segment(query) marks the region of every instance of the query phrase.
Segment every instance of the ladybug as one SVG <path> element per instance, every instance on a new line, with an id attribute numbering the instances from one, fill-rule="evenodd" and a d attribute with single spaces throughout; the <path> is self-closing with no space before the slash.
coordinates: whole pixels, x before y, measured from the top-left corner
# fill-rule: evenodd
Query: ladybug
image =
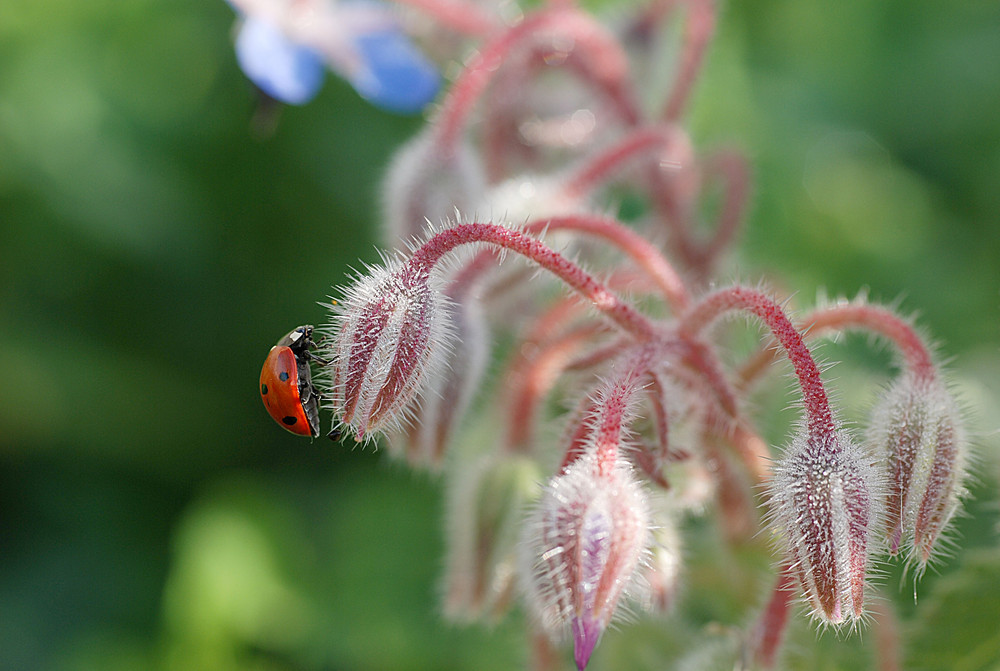
<path id="1" fill-rule="evenodd" d="M 316 357 L 309 349 L 315 346 L 312 339 L 313 325 L 304 325 L 293 330 L 274 345 L 266 357 L 260 376 L 260 391 L 262 400 L 272 418 L 289 431 L 298 435 L 317 437 L 320 431 L 319 412 L 320 397 L 311 380 L 311 373 L 308 360 Z"/>

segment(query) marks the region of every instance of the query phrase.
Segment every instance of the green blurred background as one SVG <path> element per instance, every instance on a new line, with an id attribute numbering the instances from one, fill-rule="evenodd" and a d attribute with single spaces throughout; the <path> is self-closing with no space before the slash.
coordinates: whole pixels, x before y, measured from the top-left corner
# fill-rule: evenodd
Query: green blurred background
<path id="1" fill-rule="evenodd" d="M 266 349 L 291 327 L 323 319 L 321 301 L 359 259 L 374 260 L 379 177 L 394 149 L 422 123 L 377 112 L 333 76 L 313 104 L 283 110 L 273 136 L 259 140 L 250 128 L 255 101 L 232 56 L 230 7 L 214 0 L 4 0 L 0 9 L 0 668 L 7 670 L 162 669 L 523 669 L 527 655 L 518 615 L 490 630 L 447 626 L 438 617 L 436 591 L 442 553 L 441 484 L 367 451 L 298 439 L 276 428 L 258 400 L 257 377 Z M 688 119 L 697 145 L 735 144 L 747 150 L 756 171 L 753 211 L 731 279 L 767 277 L 808 306 L 819 291 L 897 301 L 938 339 L 971 416 L 982 459 L 959 550 L 922 583 L 916 609 L 907 587 L 886 589 L 901 605 L 914 668 L 1000 669 L 1000 563 L 995 532 L 1000 260 L 1000 5 L 994 1 L 764 0 L 724 3 L 717 38 Z M 646 620 L 605 637 L 591 668 L 666 668 L 684 627 L 673 620 Z M 817 636 L 804 627 L 801 668 L 864 668 L 867 642 L 820 636 L 821 659 L 811 652 Z M 708 621 L 735 622 L 747 615 L 732 604 L 690 603 L 682 607 Z"/>

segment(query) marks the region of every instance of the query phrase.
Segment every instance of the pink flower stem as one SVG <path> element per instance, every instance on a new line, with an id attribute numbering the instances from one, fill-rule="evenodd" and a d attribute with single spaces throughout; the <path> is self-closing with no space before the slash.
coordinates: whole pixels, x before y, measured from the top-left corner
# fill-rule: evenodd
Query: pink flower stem
<path id="1" fill-rule="evenodd" d="M 572 464 L 586 454 L 592 454 L 595 460 L 596 474 L 600 477 L 610 477 L 619 460 L 619 449 L 622 443 L 622 436 L 629 419 L 629 410 L 632 400 L 641 387 L 642 379 L 645 373 L 634 369 L 629 369 L 597 394 L 586 398 L 577 415 L 578 420 L 571 433 L 559 472 L 565 474 Z"/>
<path id="2" fill-rule="evenodd" d="M 518 253 L 551 272 L 591 302 L 598 311 L 622 329 L 640 341 L 650 341 L 656 337 L 656 329 L 650 320 L 619 298 L 595 278 L 578 266 L 537 239 L 523 232 L 491 223 L 469 223 L 452 226 L 438 233 L 420 247 L 410 258 L 407 265 L 408 281 L 416 284 L 427 279 L 435 265 L 450 251 L 464 244 L 485 243 Z"/>
<path id="3" fill-rule="evenodd" d="M 682 313 L 690 304 L 690 296 L 679 274 L 655 246 L 642 237 L 613 218 L 594 215 L 572 215 L 532 221 L 525 228 L 527 232 L 565 230 L 578 231 L 599 237 L 612 243 L 624 252 L 644 270 L 656 284 L 675 312 Z"/>
<path id="4" fill-rule="evenodd" d="M 781 570 L 770 599 L 752 633 L 752 639 L 749 643 L 753 656 L 756 668 L 769 669 L 775 666 L 787 625 L 791 604 L 795 596 L 794 578 L 792 572 L 786 567 Z"/>
<path id="5" fill-rule="evenodd" d="M 879 600 L 872 603 L 872 611 L 874 618 L 874 629 L 876 645 L 876 663 L 878 671 L 902 671 L 902 654 L 898 620 L 890 602 Z"/>
<path id="6" fill-rule="evenodd" d="M 632 130 L 623 139 L 592 157 L 568 179 L 563 188 L 570 196 L 578 199 L 591 193 L 598 187 L 608 182 L 633 160 L 656 158 L 656 168 L 680 168 L 681 156 L 689 146 L 686 138 L 681 130 L 671 124 L 660 127 L 648 127 Z M 670 153 L 678 155 L 673 158 Z"/>
<path id="7" fill-rule="evenodd" d="M 907 367 L 918 381 L 933 382 L 937 375 L 931 354 L 923 340 L 912 326 L 887 308 L 869 304 L 845 304 L 818 309 L 801 321 L 808 326 L 807 336 L 811 338 L 818 337 L 827 332 L 846 329 L 862 329 L 882 335 L 891 341 L 900 352 Z M 773 348 L 766 348 L 747 360 L 741 369 L 739 387 L 746 388 L 761 374 L 773 360 L 775 355 Z"/>
<path id="8" fill-rule="evenodd" d="M 809 434 L 818 437 L 830 437 L 835 433 L 836 425 L 828 397 L 822 382 L 819 369 L 800 335 L 779 305 L 760 291 L 738 286 L 717 291 L 704 298 L 681 319 L 679 329 L 682 334 L 696 335 L 722 314 L 732 310 L 743 310 L 752 313 L 764 322 L 784 349 L 792 364 L 802 392 Z"/>
<path id="9" fill-rule="evenodd" d="M 588 397 L 577 414 L 578 420 L 572 431 L 559 472 L 564 472 L 592 446 L 596 446 L 596 453 L 599 471 L 603 474 L 609 473 L 617 457 L 617 447 L 621 440 L 621 431 L 627 409 L 633 395 L 640 387 L 641 382 L 662 353 L 661 343 L 650 343 L 640 346 L 624 358 L 621 366 L 615 368 L 624 372 L 618 376 L 601 397 Z"/>
<path id="10" fill-rule="evenodd" d="M 688 13 L 685 26 L 684 44 L 682 48 L 680 64 L 673 88 L 664 111 L 663 118 L 667 121 L 678 121 L 690 97 L 691 91 L 700 71 L 708 45 L 714 32 L 716 15 L 713 0 L 688 0 Z"/>
<path id="11" fill-rule="evenodd" d="M 734 238 L 740 227 L 743 217 L 750 189 L 750 171 L 744 156 L 734 151 L 724 151 L 711 156 L 706 161 L 706 171 L 710 178 L 722 178 L 724 182 L 724 198 L 713 235 L 700 252 L 701 261 L 707 268 L 718 258 Z"/>
<path id="12" fill-rule="evenodd" d="M 911 325 L 886 308 L 880 306 L 867 304 L 846 304 L 822 309 L 811 314 L 809 321 L 812 325 L 810 335 L 814 329 L 825 330 L 847 328 L 863 328 L 879 334 L 893 342 L 902 355 L 908 368 L 919 379 L 929 381 L 936 379 L 936 370 L 930 352 L 917 332 Z"/>
<path id="13" fill-rule="evenodd" d="M 438 23 L 464 35 L 473 36 L 484 36 L 497 27 L 497 22 L 485 14 L 480 7 L 472 3 L 461 0 L 393 0 L 396 4 L 409 6 L 417 9 L 434 18 Z"/>
<path id="14" fill-rule="evenodd" d="M 621 49 L 596 21 L 574 8 L 558 6 L 536 12 L 489 43 L 476 53 L 449 91 L 435 122 L 437 130 L 437 146 L 442 155 L 452 155 L 473 108 L 508 55 L 528 40 L 546 31 L 569 38 L 577 49 L 587 49 L 593 52 L 589 61 L 593 64 L 593 78 L 601 83 L 620 108 L 628 110 L 627 117 L 633 124 L 638 118 L 634 103 L 622 86 L 628 71 L 627 59 Z"/>
<path id="15" fill-rule="evenodd" d="M 618 461 L 618 450 L 622 437 L 622 432 L 627 420 L 629 407 L 632 399 L 640 387 L 640 383 L 643 372 L 629 368 L 626 373 L 616 380 L 604 396 L 600 398 L 596 409 L 601 421 L 595 426 L 594 445 L 598 473 L 602 476 L 609 476 Z"/>

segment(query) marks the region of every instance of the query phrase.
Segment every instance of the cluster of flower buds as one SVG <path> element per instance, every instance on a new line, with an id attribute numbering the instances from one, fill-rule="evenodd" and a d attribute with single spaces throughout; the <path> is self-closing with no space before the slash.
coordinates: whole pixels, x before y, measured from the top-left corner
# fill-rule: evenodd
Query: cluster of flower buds
<path id="1" fill-rule="evenodd" d="M 868 616 L 873 566 L 902 550 L 921 570 L 932 556 L 963 495 L 967 457 L 960 413 L 924 343 L 909 324 L 888 309 L 861 302 L 825 306 L 796 323 L 767 291 L 746 285 L 709 289 L 743 218 L 750 173 L 739 153 L 729 149 L 700 154 L 680 123 L 716 19 L 712 0 L 652 0 L 616 32 L 571 3 L 553 2 L 503 21 L 474 3 L 413 3 L 456 38 L 454 60 L 466 63 L 422 132 L 399 153 L 385 182 L 386 238 L 395 251 L 351 281 L 312 356 L 318 393 L 334 416 L 334 433 L 368 441 L 379 434 L 414 466 L 439 468 L 450 485 L 444 612 L 457 620 L 500 617 L 520 592 L 536 622 L 555 641 L 571 638 L 576 665 L 582 671 L 613 617 L 628 606 L 662 612 L 675 603 L 683 574 L 682 517 L 713 511 L 727 541 L 746 544 L 760 534 L 753 498 L 763 492 L 780 570 L 777 589 L 746 644 L 763 666 L 774 659 L 795 590 L 821 624 L 854 628 Z M 904 369 L 874 413 L 866 442 L 843 428 L 806 339 L 845 328 L 886 336 L 901 352 Z M 750 385 L 780 353 L 788 359 L 801 392 L 802 420 L 785 449 L 769 449 L 745 400 Z M 377 49 L 413 54 L 395 43 L 365 42 L 373 23 L 343 20 L 327 39 L 341 46 L 322 52 L 329 65 L 346 52 L 384 84 Z M 712 325 L 729 312 L 748 315 L 761 323 L 776 342 L 739 367 Z M 674 77 L 661 85 L 638 87 L 634 74 L 650 66 L 651 42 L 668 20 L 683 26 Z M 283 12 L 263 12 L 270 2 L 233 1 L 249 19 L 261 13 L 289 39 L 318 49 L 294 16 L 302 4 L 339 12 L 360 11 L 354 3 L 282 2 Z M 627 224 L 610 207 L 625 194 L 633 205 Z M 706 192 L 722 190 L 721 207 L 706 208 Z M 577 410 L 560 413 L 560 401 Z"/>

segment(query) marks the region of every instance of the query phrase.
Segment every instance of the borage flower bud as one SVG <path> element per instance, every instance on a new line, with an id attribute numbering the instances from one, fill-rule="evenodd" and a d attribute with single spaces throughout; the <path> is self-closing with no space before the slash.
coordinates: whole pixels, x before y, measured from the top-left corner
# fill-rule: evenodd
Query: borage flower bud
<path id="1" fill-rule="evenodd" d="M 471 211 L 481 200 L 486 189 L 486 178 L 479 159 L 468 144 L 459 143 L 453 148 L 441 148 L 437 131 L 433 127 L 408 141 L 394 156 L 383 181 L 382 196 L 385 224 L 384 239 L 388 245 L 401 248 L 423 232 L 424 221 L 430 221 L 436 225 L 455 216 L 456 211 Z"/>
<path id="2" fill-rule="evenodd" d="M 967 447 L 963 426 L 955 401 L 936 377 L 906 373 L 896 380 L 874 409 L 869 432 L 869 442 L 886 465 L 889 482 L 886 529 L 890 554 L 896 555 L 901 545 L 909 545 L 910 559 L 922 571 L 931 556 L 938 539 L 956 511 L 965 492 L 963 485 L 967 467 Z"/>
<path id="3" fill-rule="evenodd" d="M 845 432 L 832 432 L 815 435 L 801 432 L 775 466 L 770 488 L 772 522 L 779 542 L 783 544 L 787 560 L 812 609 L 812 615 L 826 624 L 856 624 L 864 617 L 864 594 L 881 511 L 878 505 L 884 488 L 880 473 Z"/>
<path id="4" fill-rule="evenodd" d="M 628 463 L 619 456 L 610 467 L 602 467 L 602 461 L 591 451 L 573 462 L 564 472 L 550 480 L 528 525 L 523 543 L 522 572 L 530 605 L 546 630 L 556 638 L 571 630 L 577 667 L 582 671 L 623 596 L 635 590 L 637 569 L 643 561 L 648 541 L 649 515 L 645 496 Z"/>
<path id="5" fill-rule="evenodd" d="M 325 397 L 332 399 L 333 409 L 359 440 L 388 426 L 398 426 L 405 415 L 405 408 L 416 399 L 426 377 L 438 374 L 451 340 L 445 296 L 426 274 L 414 272 L 408 267 L 399 263 L 390 263 L 385 267 L 373 268 L 346 291 L 344 299 L 334 307 L 336 311 L 331 328 L 333 361 Z"/>
<path id="6" fill-rule="evenodd" d="M 487 362 L 489 336 L 485 318 L 479 301 L 469 293 L 461 278 L 452 277 L 446 295 L 449 300 L 449 330 L 453 333 L 452 346 L 444 353 L 445 359 L 441 368 L 441 374 L 429 378 L 425 393 L 409 410 L 413 415 L 413 420 L 399 442 L 404 445 L 406 458 L 412 467 L 439 468 L 484 373 Z"/>
<path id="7" fill-rule="evenodd" d="M 525 509 L 533 503 L 538 494 L 539 469 L 534 460 L 520 455 L 503 454 L 488 456 L 460 469 L 448 498 L 446 533 L 448 551 L 444 581 L 444 607 L 446 615 L 457 621 L 468 621 L 483 618 L 496 618 L 504 614 L 510 606 L 516 583 L 518 533 Z"/>

